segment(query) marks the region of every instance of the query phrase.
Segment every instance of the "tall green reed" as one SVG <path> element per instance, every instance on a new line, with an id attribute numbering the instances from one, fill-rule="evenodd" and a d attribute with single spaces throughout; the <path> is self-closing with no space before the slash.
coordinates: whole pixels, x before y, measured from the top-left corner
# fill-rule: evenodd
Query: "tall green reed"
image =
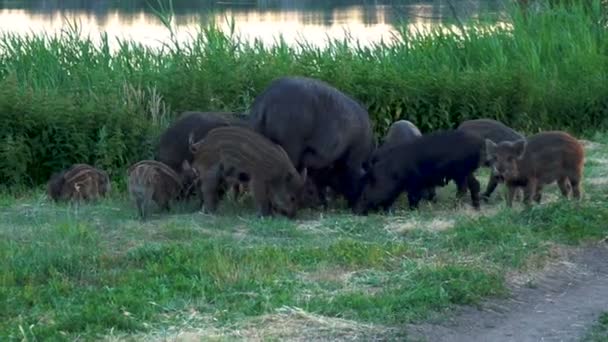
<path id="1" fill-rule="evenodd" d="M 331 40 L 325 48 L 303 41 L 291 46 L 279 37 L 274 45 L 245 41 L 236 33 L 234 21 L 229 22 L 229 30 L 224 32 L 216 22 L 201 27 L 191 40 L 179 42 L 167 8 L 161 8 L 157 14 L 172 33 L 171 40 L 158 49 L 119 39 L 114 49 L 106 33 L 98 41 L 80 34 L 78 25 L 69 22 L 61 33 L 23 36 L 7 33 L 0 35 L 0 145 L 0 183 L 6 186 L 42 184 L 52 173 L 74 162 L 87 162 L 107 169 L 113 177 L 123 177 L 126 166 L 139 159 L 152 157 L 158 135 L 177 113 L 186 110 L 246 110 L 253 99 L 274 78 L 287 75 L 302 75 L 324 80 L 361 101 L 368 109 L 376 131 L 380 136 L 392 121 L 406 117 L 425 131 L 457 126 L 463 120 L 481 117 L 495 118 L 527 133 L 547 129 L 563 129 L 577 133 L 605 128 L 608 123 L 608 40 L 605 11 L 598 0 L 590 4 L 560 3 L 524 12 L 518 7 L 511 7 L 499 24 L 486 20 L 464 23 L 466 34 L 448 25 L 437 26 L 426 32 L 409 32 L 406 25 L 399 27 L 394 41 L 363 46 L 352 37 Z"/>

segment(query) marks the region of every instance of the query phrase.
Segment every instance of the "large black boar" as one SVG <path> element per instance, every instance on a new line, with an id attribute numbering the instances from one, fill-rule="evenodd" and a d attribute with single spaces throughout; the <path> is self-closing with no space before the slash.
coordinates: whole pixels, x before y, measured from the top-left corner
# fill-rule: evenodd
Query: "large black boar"
<path id="1" fill-rule="evenodd" d="M 457 185 L 459 198 L 465 195 L 468 187 L 470 191 L 473 207 L 478 209 L 480 185 L 473 173 L 481 165 L 484 141 L 478 137 L 459 130 L 449 130 L 430 133 L 410 142 L 397 145 L 391 148 L 374 164 L 369 172 L 365 175 L 363 189 L 355 210 L 359 214 L 365 214 L 370 210 L 375 210 L 381 207 L 386 211 L 390 208 L 401 192 L 407 191 L 410 208 L 416 208 L 421 198 L 422 190 L 437 186 L 442 186 L 453 179 Z"/>
<path id="2" fill-rule="evenodd" d="M 369 161 L 374 147 L 373 134 L 369 116 L 365 108 L 355 100 L 328 84 L 318 80 L 301 77 L 285 77 L 274 80 L 254 101 L 250 109 L 251 128 L 283 147 L 297 170 L 308 169 L 320 189 L 330 185 L 337 193 L 344 195 L 351 206 L 355 204 L 365 163 Z M 332 173 L 331 177 L 320 177 L 315 175 Z"/>
<path id="3" fill-rule="evenodd" d="M 458 127 L 458 129 L 474 134 L 484 139 L 488 139 L 497 144 L 504 141 L 514 141 L 524 139 L 524 136 L 511 128 L 498 121 L 491 119 L 476 119 L 462 122 Z M 503 181 L 502 177 L 492 168 L 486 189 L 482 196 L 487 202 L 499 183 Z M 483 166 L 490 167 L 490 161 L 484 157 Z"/>
<path id="4" fill-rule="evenodd" d="M 296 170 L 284 150 L 279 146 L 258 133 L 243 127 L 220 127 L 210 131 L 204 139 L 196 143 L 190 138 L 191 150 L 195 156 L 193 166 L 200 172 L 202 190 L 206 211 L 215 212 L 217 205 L 219 191 L 223 181 L 230 179 L 234 182 L 246 182 L 250 183 L 254 199 L 260 216 L 272 215 L 273 210 L 291 218 L 296 215 L 298 204 L 297 200 L 306 181 L 306 168 L 301 176 Z"/>
<path id="5" fill-rule="evenodd" d="M 567 133 L 559 131 L 549 131 L 536 134 L 524 139 L 513 142 L 506 141 L 496 144 L 490 140 L 486 140 L 486 152 L 498 174 L 503 177 L 508 189 L 507 204 L 511 208 L 514 195 L 516 188 L 524 188 L 524 203 L 529 204 L 531 198 L 538 203 L 541 201 L 541 191 L 543 186 L 551 183 L 557 182 L 564 197 L 568 198 L 570 191 L 575 199 L 581 199 L 581 184 L 584 167 L 584 161 L 585 155 L 583 146 L 579 141 Z"/>
<path id="6" fill-rule="evenodd" d="M 49 197 L 55 201 L 86 201 L 95 200 L 101 197 L 105 197 L 111 190 L 111 183 L 107 173 L 105 171 L 86 164 L 74 164 L 69 168 L 52 176 L 47 184 L 47 190 Z"/>

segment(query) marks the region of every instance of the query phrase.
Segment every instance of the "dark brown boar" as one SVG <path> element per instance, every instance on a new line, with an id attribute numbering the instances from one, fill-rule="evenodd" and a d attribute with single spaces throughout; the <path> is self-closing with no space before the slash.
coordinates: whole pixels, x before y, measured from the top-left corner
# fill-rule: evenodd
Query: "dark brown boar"
<path id="1" fill-rule="evenodd" d="M 47 190 L 49 197 L 55 201 L 88 201 L 95 200 L 101 197 L 108 195 L 111 190 L 111 183 L 106 172 L 102 170 L 86 164 L 74 164 L 69 168 L 52 176 L 47 184 Z"/>
<path id="2" fill-rule="evenodd" d="M 160 136 L 158 145 L 156 151 L 155 159 L 167 165 L 179 174 L 183 172 L 182 167 L 184 161 L 192 164 L 193 156 L 189 149 L 189 136 L 192 134 L 196 142 L 204 138 L 210 130 L 219 127 L 234 125 L 239 126 L 248 126 L 247 115 L 242 113 L 224 112 L 205 112 L 187 111 L 180 114 L 176 121 L 171 124 Z M 187 188 L 193 189 L 193 184 L 186 185 Z"/>
<path id="3" fill-rule="evenodd" d="M 514 195 L 517 188 L 524 188 L 524 204 L 529 204 L 531 198 L 540 204 L 542 187 L 557 181 L 563 196 L 568 198 L 570 191 L 575 199 L 581 199 L 581 183 L 584 165 L 584 148 L 575 138 L 565 132 L 557 131 L 549 131 L 536 134 L 524 139 L 513 142 L 502 142 L 497 144 L 486 138 L 486 152 L 495 170 L 504 180 L 508 190 L 507 195 L 507 205 L 511 208 Z"/>
<path id="4" fill-rule="evenodd" d="M 297 172 L 286 153 L 281 147 L 259 134 L 249 129 L 242 127 L 220 127 L 210 131 L 204 139 L 196 143 L 191 139 L 191 149 L 194 156 L 193 166 L 198 170 L 201 176 L 201 185 L 206 210 L 213 213 L 217 208 L 219 188 L 225 179 L 236 179 L 241 182 L 249 182 L 259 216 L 271 215 L 274 210 L 290 218 L 295 217 L 297 210 L 297 199 L 306 181 L 306 171 L 301 175 Z"/>
<path id="5" fill-rule="evenodd" d="M 500 122 L 492 119 L 475 119 L 464 121 L 459 125 L 458 129 L 474 134 L 484 139 L 488 139 L 497 144 L 504 141 L 514 141 L 526 138 L 523 135 Z M 482 196 L 485 201 L 488 201 L 498 184 L 503 181 L 502 177 L 494 172 L 494 169 L 491 167 L 488 159 L 484 158 L 483 166 L 491 168 L 491 171 L 486 189 Z"/>
<path id="6" fill-rule="evenodd" d="M 148 216 L 151 202 L 153 201 L 160 209 L 166 211 L 170 210 L 170 202 L 183 196 L 185 192 L 185 186 L 193 182 L 193 178 L 196 177 L 196 172 L 186 160 L 181 168 L 184 172 L 179 176 L 172 168 L 161 162 L 153 160 L 143 160 L 132 165 L 128 170 L 128 188 L 131 199 L 134 201 L 141 219 L 145 220 Z"/>

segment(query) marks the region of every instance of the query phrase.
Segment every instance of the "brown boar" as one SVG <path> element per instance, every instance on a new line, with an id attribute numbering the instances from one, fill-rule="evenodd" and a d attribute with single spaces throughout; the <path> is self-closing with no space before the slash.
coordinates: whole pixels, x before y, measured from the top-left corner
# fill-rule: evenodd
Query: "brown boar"
<path id="1" fill-rule="evenodd" d="M 220 186 L 228 180 L 237 180 L 242 183 L 249 183 L 257 207 L 258 215 L 263 216 L 271 215 L 273 211 L 277 212 L 291 218 L 295 217 L 297 210 L 297 199 L 306 181 L 306 168 L 301 176 L 296 170 L 283 148 L 250 129 L 242 127 L 220 127 L 210 131 L 204 139 L 195 143 L 193 137 L 189 137 L 191 150 L 194 155 L 193 167 L 197 169 L 201 177 L 201 186 L 206 210 L 212 212 L 216 211 Z"/>
<path id="2" fill-rule="evenodd" d="M 517 188 L 524 188 L 524 204 L 529 204 L 531 198 L 540 204 L 542 187 L 557 181 L 560 189 L 564 197 L 568 198 L 570 191 L 575 199 L 581 199 L 581 183 L 584 165 L 584 148 L 575 138 L 565 132 L 557 131 L 549 131 L 536 134 L 527 138 L 511 142 L 505 141 L 497 144 L 486 138 L 486 153 L 496 173 L 500 175 L 504 180 L 508 190 L 507 195 L 507 205 L 511 208 L 514 195 Z"/>
<path id="3" fill-rule="evenodd" d="M 101 197 L 108 195 L 111 190 L 111 183 L 106 172 L 86 164 L 74 164 L 69 168 L 52 176 L 47 184 L 47 190 L 49 197 L 55 201 L 89 201 L 96 200 Z"/>
<path id="4" fill-rule="evenodd" d="M 196 176 L 196 172 L 190 167 L 190 163 L 184 161 L 182 167 L 183 172 L 181 176 L 177 174 L 174 170 L 164 163 L 153 160 L 142 160 L 131 166 L 128 170 L 128 188 L 131 199 L 134 201 L 141 219 L 146 219 L 149 213 L 150 203 L 153 201 L 161 210 L 170 211 L 170 201 L 179 198 L 186 193 L 185 185 L 195 182 L 193 180 Z"/>
<path id="5" fill-rule="evenodd" d="M 191 164 L 193 157 L 189 149 L 188 139 L 191 134 L 196 141 L 203 139 L 209 131 L 215 128 L 229 125 L 244 126 L 248 126 L 247 115 L 242 113 L 224 112 L 203 112 L 187 111 L 180 114 L 180 116 L 160 135 L 154 159 L 166 164 L 179 174 L 183 172 L 181 168 L 184 160 Z M 195 184 L 188 184 L 186 188 L 191 189 L 195 189 Z M 239 187 L 234 187 L 235 195 L 238 195 Z"/>

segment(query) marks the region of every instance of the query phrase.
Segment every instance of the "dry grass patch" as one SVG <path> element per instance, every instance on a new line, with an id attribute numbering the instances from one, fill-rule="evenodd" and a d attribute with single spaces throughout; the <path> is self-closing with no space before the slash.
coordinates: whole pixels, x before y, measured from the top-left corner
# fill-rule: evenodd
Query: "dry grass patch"
<path id="1" fill-rule="evenodd" d="M 362 340 L 370 340 L 388 337 L 395 334 L 395 329 L 383 326 L 362 323 L 350 320 L 328 317 L 307 312 L 299 308 L 291 307 L 282 307 L 274 314 L 264 315 L 247 323 L 240 329 L 233 332 L 231 336 L 253 341 L 260 341 L 270 339 L 275 339 L 295 341 L 339 340 L 343 341 Z"/>

